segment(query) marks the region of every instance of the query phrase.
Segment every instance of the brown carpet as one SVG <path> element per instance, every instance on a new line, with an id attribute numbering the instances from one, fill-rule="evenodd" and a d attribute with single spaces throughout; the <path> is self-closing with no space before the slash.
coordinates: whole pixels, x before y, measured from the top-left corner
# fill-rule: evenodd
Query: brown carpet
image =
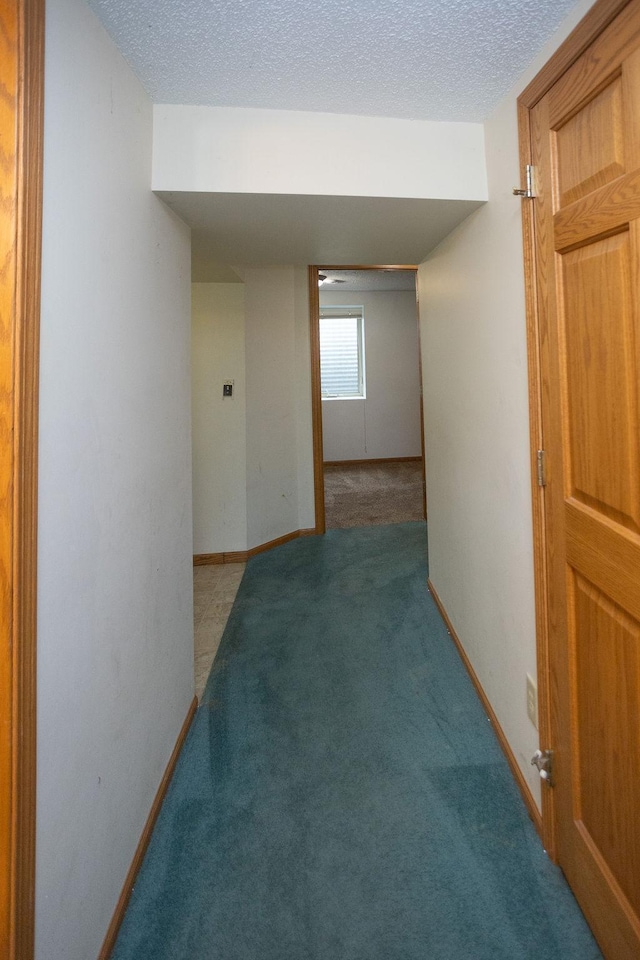
<path id="1" fill-rule="evenodd" d="M 326 515 L 326 528 L 343 528 L 423 520 L 422 463 L 410 462 L 330 466 L 324 466 Z"/>

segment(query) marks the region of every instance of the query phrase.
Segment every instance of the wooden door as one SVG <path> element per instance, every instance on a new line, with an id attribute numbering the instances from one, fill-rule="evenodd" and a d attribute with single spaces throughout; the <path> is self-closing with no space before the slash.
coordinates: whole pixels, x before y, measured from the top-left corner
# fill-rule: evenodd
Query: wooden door
<path id="1" fill-rule="evenodd" d="M 537 103 L 530 113 L 532 151 L 539 193 L 533 203 L 542 381 L 542 427 L 547 456 L 546 519 L 550 699 L 554 755 L 554 798 L 557 857 L 608 959 L 640 958 L 640 0 L 633 0 Z"/>

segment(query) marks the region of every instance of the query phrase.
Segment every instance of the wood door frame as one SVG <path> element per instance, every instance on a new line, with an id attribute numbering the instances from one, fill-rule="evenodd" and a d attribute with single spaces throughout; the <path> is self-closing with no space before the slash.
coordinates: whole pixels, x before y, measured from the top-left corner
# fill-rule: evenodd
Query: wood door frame
<path id="1" fill-rule="evenodd" d="M 425 449 L 423 417 L 422 380 L 422 369 L 420 343 L 418 290 L 417 285 L 418 265 L 310 265 L 308 269 L 309 288 L 310 339 L 313 448 L 314 474 L 315 534 L 322 535 L 326 532 L 323 443 L 319 318 L 319 291 L 318 274 L 324 270 L 331 271 L 347 270 L 358 271 L 380 270 L 387 271 L 413 271 L 416 276 L 416 304 L 418 328 L 418 357 L 419 361 L 421 444 L 423 480 L 423 498 L 425 517 L 426 509 Z"/>
<path id="2" fill-rule="evenodd" d="M 0 645 L 0 954 L 10 960 L 31 960 L 34 951 L 36 724 L 36 578 L 39 313 L 40 306 L 44 59 L 44 0 L 4 0 L 0 14 L 0 84 L 4 95 L 0 107 L 0 314 L 0 418 L 2 438 L 0 516 L 0 592 L 2 641 Z"/>
<path id="3" fill-rule="evenodd" d="M 527 338 L 533 531 L 540 749 L 552 749 L 556 740 L 557 722 L 553 703 L 551 678 L 553 654 L 550 648 L 550 634 L 548 618 L 548 583 L 547 550 L 553 533 L 548 529 L 545 508 L 544 489 L 537 484 L 537 452 L 546 449 L 542 416 L 542 400 L 548 373 L 542 365 L 538 305 L 536 289 L 536 264 L 534 226 L 534 210 L 531 201 L 524 199 L 522 210 Z M 532 150 L 530 119 L 531 110 L 631 0 L 596 0 L 596 2 L 522 93 L 517 100 L 520 168 L 523 184 L 525 180 L 525 166 L 531 162 Z M 553 861 L 557 863 L 556 816 L 553 790 L 543 784 L 542 797 L 542 837 L 545 848 Z"/>

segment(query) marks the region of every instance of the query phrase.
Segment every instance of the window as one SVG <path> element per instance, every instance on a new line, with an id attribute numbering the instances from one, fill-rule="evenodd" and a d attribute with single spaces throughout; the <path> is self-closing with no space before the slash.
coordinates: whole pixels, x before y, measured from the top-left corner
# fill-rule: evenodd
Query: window
<path id="1" fill-rule="evenodd" d="M 320 307 L 320 346 L 322 399 L 365 398 L 363 318 L 363 308 L 352 307 Z"/>

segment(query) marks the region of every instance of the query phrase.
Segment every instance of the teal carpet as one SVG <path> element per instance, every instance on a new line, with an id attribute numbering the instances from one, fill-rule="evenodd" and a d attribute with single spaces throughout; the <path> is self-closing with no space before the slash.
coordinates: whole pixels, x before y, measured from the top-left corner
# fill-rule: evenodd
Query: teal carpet
<path id="1" fill-rule="evenodd" d="M 426 527 L 419 523 L 331 531 L 327 536 L 301 539 L 250 560 L 203 699 L 179 761 L 113 953 L 113 960 L 459 960 L 594 960 L 601 956 L 562 876 L 544 854 L 483 710 L 426 587 Z"/>

